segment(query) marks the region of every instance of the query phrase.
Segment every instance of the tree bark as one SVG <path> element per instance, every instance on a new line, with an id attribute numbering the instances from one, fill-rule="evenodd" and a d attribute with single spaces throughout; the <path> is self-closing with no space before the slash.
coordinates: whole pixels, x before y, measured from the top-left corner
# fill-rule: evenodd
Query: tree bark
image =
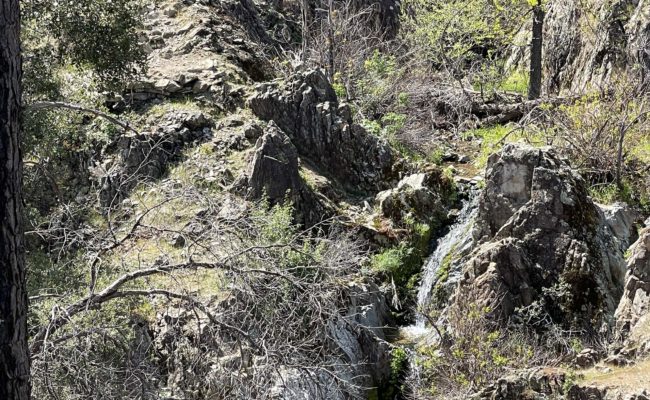
<path id="1" fill-rule="evenodd" d="M 22 165 L 19 132 L 19 118 L 21 106 L 21 88 L 22 68 L 20 54 L 20 16 L 18 0 L 0 0 L 0 399 L 15 400 L 26 400 L 30 399 L 29 356 L 27 342 L 27 298 L 25 278 L 24 245 L 23 241 L 21 188 L 22 184 Z"/>
<path id="2" fill-rule="evenodd" d="M 533 8 L 533 21 L 531 45 L 529 82 L 528 97 L 531 100 L 537 99 L 541 96 L 542 76 L 542 59 L 543 37 L 543 26 L 545 13 L 542 4 L 542 0 L 537 0 L 536 4 Z"/>
<path id="3" fill-rule="evenodd" d="M 301 60 L 303 63 L 307 61 L 310 43 L 309 31 L 309 27 L 311 19 L 310 16 L 311 12 L 309 2 L 309 0 L 301 0 L 302 24 L 302 47 Z"/>

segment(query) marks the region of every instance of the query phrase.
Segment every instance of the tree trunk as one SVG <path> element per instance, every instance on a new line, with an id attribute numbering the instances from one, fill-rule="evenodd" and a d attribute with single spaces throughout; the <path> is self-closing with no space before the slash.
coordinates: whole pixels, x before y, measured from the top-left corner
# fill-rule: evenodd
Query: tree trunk
<path id="1" fill-rule="evenodd" d="M 21 104 L 21 82 L 20 33 L 19 0 L 0 0 L 0 399 L 15 400 L 26 400 L 30 398 L 29 361 L 27 342 L 27 299 L 25 279 L 24 246 L 23 242 L 21 189 L 22 181 L 22 166 L 19 133 L 19 116 Z"/>
<path id="2" fill-rule="evenodd" d="M 531 100 L 537 99 L 541 96 L 542 76 L 542 58 L 543 36 L 544 11 L 543 9 L 542 0 L 537 0 L 537 4 L 533 8 L 533 21 L 531 45 L 529 82 L 528 97 Z"/>
<path id="3" fill-rule="evenodd" d="M 302 46 L 301 61 L 304 62 L 308 59 L 309 46 L 309 42 L 310 38 L 309 36 L 310 16 L 311 12 L 308 0 L 301 0 L 302 22 Z"/>
<path id="4" fill-rule="evenodd" d="M 333 0 L 328 0 L 328 26 L 327 30 L 328 38 L 328 75 L 330 82 L 334 82 L 335 68 L 334 40 L 334 36 L 333 19 L 334 9 Z"/>
<path id="5" fill-rule="evenodd" d="M 619 137 L 617 149 L 617 159 L 615 175 L 615 182 L 619 191 L 623 191 L 622 175 L 623 153 L 623 148 L 625 139 L 626 131 L 627 129 L 622 122 L 619 128 Z"/>

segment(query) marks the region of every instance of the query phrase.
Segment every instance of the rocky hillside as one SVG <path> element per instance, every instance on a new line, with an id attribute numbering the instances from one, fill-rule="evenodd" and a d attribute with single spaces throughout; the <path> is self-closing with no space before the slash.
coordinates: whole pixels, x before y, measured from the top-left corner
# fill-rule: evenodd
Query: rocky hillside
<path id="1" fill-rule="evenodd" d="M 65 52 L 70 25 L 47 33 L 46 45 L 25 34 L 26 52 L 36 58 L 46 49 L 60 55 L 49 76 L 26 95 L 25 154 L 26 254 L 31 305 L 29 323 L 33 397 L 40 399 L 523 399 L 642 399 L 649 396 L 650 306 L 650 158 L 643 53 L 647 19 L 645 3 L 600 1 L 585 9 L 583 2 L 550 2 L 545 7 L 544 98 L 524 100 L 511 69 L 520 70 L 529 64 L 527 52 L 515 48 L 528 33 L 507 30 L 487 38 L 476 20 L 481 2 L 304 2 L 233 0 L 156 0 L 127 11 L 141 25 L 124 28 L 112 12 L 131 1 L 93 3 L 99 16 L 85 32 L 101 36 L 104 21 L 132 33 L 123 40 L 139 47 L 142 58 L 110 85 L 101 80 L 100 63 L 79 63 Z M 473 44 L 462 52 L 435 28 L 439 19 L 464 22 L 452 26 Z M 517 5 L 494 11 L 488 3 L 484 16 L 525 18 L 528 11 Z M 632 82 L 641 75 L 640 85 L 599 90 L 620 75 Z M 61 5 L 53 3 L 41 16 L 55 15 Z M 582 28 L 593 22 L 597 36 Z M 452 5 L 453 16 L 437 15 Z"/>

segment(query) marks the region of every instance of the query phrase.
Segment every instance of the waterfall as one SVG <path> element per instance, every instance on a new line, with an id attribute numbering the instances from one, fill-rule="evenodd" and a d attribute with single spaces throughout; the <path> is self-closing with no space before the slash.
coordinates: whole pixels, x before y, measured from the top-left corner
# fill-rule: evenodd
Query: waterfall
<path id="1" fill-rule="evenodd" d="M 476 202 L 477 196 L 472 194 L 470 199 L 465 200 L 456 221 L 450 228 L 447 234 L 438 239 L 434 252 L 427 261 L 423 270 L 421 282 L 418 293 L 418 309 L 425 310 L 430 300 L 432 290 L 438 280 L 441 267 L 445 261 L 449 262 L 448 256 L 454 257 L 452 253 L 462 253 L 471 243 L 471 239 L 470 228 L 477 211 Z M 416 322 L 415 326 L 416 330 L 424 330 L 426 319 L 422 314 L 417 313 Z"/>

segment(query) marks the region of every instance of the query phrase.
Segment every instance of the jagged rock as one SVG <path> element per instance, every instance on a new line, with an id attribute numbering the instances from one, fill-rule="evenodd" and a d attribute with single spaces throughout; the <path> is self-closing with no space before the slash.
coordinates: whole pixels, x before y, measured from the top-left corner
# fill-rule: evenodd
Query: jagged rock
<path id="1" fill-rule="evenodd" d="M 453 192 L 453 186 L 450 180 L 444 176 L 440 170 L 435 167 L 424 172 L 411 175 L 404 178 L 399 182 L 396 188 L 380 192 L 375 198 L 383 215 L 397 222 L 401 222 L 408 216 L 415 217 L 417 220 L 436 225 L 446 218 L 447 212 L 447 200 Z"/>
<path id="2" fill-rule="evenodd" d="M 637 227 L 641 221 L 641 217 L 638 212 L 624 203 L 616 203 L 612 205 L 598 205 L 602 211 L 606 221 L 615 238 L 620 242 L 620 246 L 623 251 L 627 250 L 628 247 L 637 240 L 638 236 Z"/>
<path id="3" fill-rule="evenodd" d="M 554 399 L 563 398 L 563 389 L 566 379 L 566 373 L 561 370 L 536 368 L 536 369 L 521 371 L 505 377 L 490 385 L 485 388 L 472 398 L 477 399 L 504 400 L 519 400 L 523 399 L 538 400 Z"/>
<path id="4" fill-rule="evenodd" d="M 650 65 L 650 55 L 646 44 L 649 38 L 650 27 L 647 15 L 648 6 L 645 2 L 636 0 L 596 0 L 586 3 L 579 0 L 549 2 L 544 24 L 544 52 L 545 88 L 550 93 L 569 91 L 575 93 L 598 88 L 606 88 L 613 77 L 624 71 L 647 78 Z M 518 47 L 512 59 L 524 66 L 528 63 L 526 50 Z M 522 36 L 529 31 L 529 29 L 522 29 Z M 591 28 L 584 30 L 587 23 Z"/>
<path id="5" fill-rule="evenodd" d="M 507 376 L 488 386 L 472 397 L 472 399 L 507 400 L 638 400 L 648 399 L 646 390 L 629 388 L 624 385 L 620 387 L 592 384 L 594 383 L 580 384 L 572 383 L 571 378 L 565 370 L 554 368 L 536 368 L 528 370 L 520 371 Z"/>
<path id="6" fill-rule="evenodd" d="M 155 88 L 163 92 L 170 93 L 175 93 L 181 90 L 182 86 L 178 83 L 169 79 L 161 79 L 155 83 Z"/>
<path id="7" fill-rule="evenodd" d="M 255 152 L 248 170 L 250 194 L 253 198 L 260 198 L 266 195 L 272 203 L 281 202 L 287 196 L 298 198 L 304 189 L 304 184 L 299 174 L 298 154 L 290 139 L 274 124 L 270 124 L 266 132 L 258 141 L 255 146 Z"/>
<path id="8" fill-rule="evenodd" d="M 629 250 L 630 254 L 627 264 L 627 272 L 625 280 L 625 288 L 623 296 L 616 312 L 616 333 L 619 340 L 624 340 L 629 351 L 634 348 L 639 353 L 650 352 L 650 229 L 646 228 L 641 234 L 639 239 Z"/>
<path id="9" fill-rule="evenodd" d="M 629 232 L 618 238 L 600 209 L 590 198 L 583 179 L 571 170 L 570 165 L 549 148 L 539 149 L 524 146 L 508 145 L 489 158 L 486 174 L 486 186 L 480 198 L 474 233 L 477 245 L 472 257 L 463 267 L 463 277 L 454 301 L 467 301 L 468 290 L 478 301 L 486 304 L 500 298 L 497 314 L 506 319 L 534 304 L 541 307 L 542 316 L 549 316 L 554 322 L 567 326 L 578 326 L 585 329 L 600 329 L 603 323 L 612 325 L 614 312 L 622 293 L 625 265 L 621 243 L 629 239 Z"/>
<path id="10" fill-rule="evenodd" d="M 369 134 L 360 126 L 352 123 L 348 106 L 339 104 L 334 91 L 321 70 L 313 70 L 295 75 L 285 84 L 276 83 L 258 86 L 258 93 L 249 99 L 249 104 L 253 112 L 262 119 L 275 122 L 290 138 L 301 156 L 309 159 L 324 172 L 333 176 L 350 188 L 372 191 L 383 189 L 392 177 L 393 156 L 389 146 L 382 140 Z"/>
<path id="11" fill-rule="evenodd" d="M 325 212 L 324 208 L 309 189 L 299 174 L 299 163 L 297 151 L 289 139 L 275 123 L 270 122 L 263 136 L 259 138 L 255 146 L 253 158 L 248 167 L 247 178 L 248 196 L 254 199 L 267 198 L 271 204 L 277 204 L 288 200 L 292 202 L 298 215 L 298 220 L 309 226 L 321 221 Z"/>
<path id="12" fill-rule="evenodd" d="M 588 348 L 583 350 L 576 356 L 575 363 L 578 367 L 585 368 L 593 365 L 597 363 L 601 359 L 602 355 L 601 353 L 591 348 Z"/>
<path id="13" fill-rule="evenodd" d="M 204 136 L 204 129 L 209 129 L 212 124 L 211 120 L 201 112 L 174 112 L 166 115 L 166 119 L 158 125 L 157 130 L 136 135 L 126 135 L 121 137 L 116 144 L 117 148 L 117 154 L 114 159 L 105 161 L 105 171 L 96 172 L 100 182 L 99 200 L 102 207 L 115 207 L 131 189 L 141 182 L 162 177 L 168 166 L 180 153 L 185 144 Z"/>

